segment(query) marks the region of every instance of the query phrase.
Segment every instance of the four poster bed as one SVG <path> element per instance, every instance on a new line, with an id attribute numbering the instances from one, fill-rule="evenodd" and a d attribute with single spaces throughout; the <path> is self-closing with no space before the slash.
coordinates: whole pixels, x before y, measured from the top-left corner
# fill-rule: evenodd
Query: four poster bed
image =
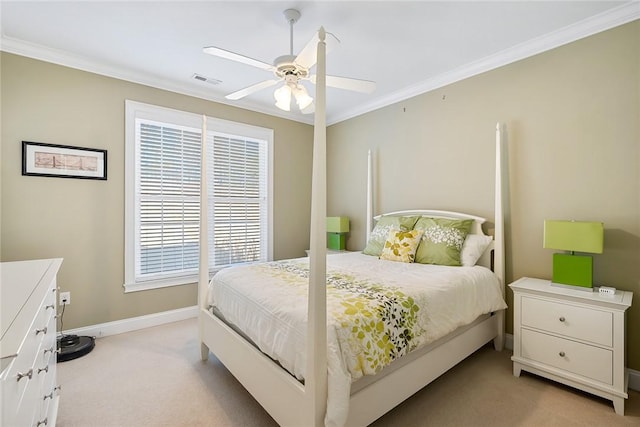
<path id="1" fill-rule="evenodd" d="M 501 350 L 504 342 L 504 259 L 500 125 L 496 131 L 495 233 L 493 239 L 486 237 L 481 227 L 486 219 L 467 214 L 432 210 L 399 211 L 376 217 L 376 227 L 372 229 L 372 162 L 369 154 L 367 247 L 364 252 L 326 256 L 325 219 L 326 215 L 325 70 L 324 30 L 320 29 L 318 48 L 316 110 L 313 161 L 311 235 L 310 257 L 233 267 L 220 270 L 209 283 L 206 244 L 201 245 L 201 265 L 199 289 L 199 323 L 202 359 L 207 361 L 210 350 L 281 426 L 309 426 L 332 425 L 364 426 L 374 421 L 481 347 L 492 341 L 497 350 Z M 403 242 L 410 237 L 421 243 L 428 227 L 419 227 L 434 221 L 441 223 L 464 223 L 466 228 L 458 267 L 411 262 L 421 249 L 404 262 L 393 261 L 393 256 L 406 256 L 389 245 L 392 234 Z M 206 242 L 206 173 L 203 169 L 201 242 Z M 378 253 L 372 245 L 382 235 L 380 258 L 365 253 Z M 484 245 L 473 247 L 471 241 L 485 241 Z M 381 226 L 394 221 L 399 228 Z M 469 247 L 476 250 L 469 260 Z M 203 143 L 206 133 L 206 123 L 203 127 Z"/>

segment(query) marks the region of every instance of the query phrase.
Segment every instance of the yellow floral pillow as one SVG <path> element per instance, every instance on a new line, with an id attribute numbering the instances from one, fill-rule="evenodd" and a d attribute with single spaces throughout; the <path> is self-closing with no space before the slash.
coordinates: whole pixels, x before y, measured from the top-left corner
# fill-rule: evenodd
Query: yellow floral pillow
<path id="1" fill-rule="evenodd" d="M 424 231 L 420 230 L 403 231 L 399 230 L 392 230 L 389 233 L 380 256 L 380 259 L 410 263 L 414 262 L 416 251 Z"/>

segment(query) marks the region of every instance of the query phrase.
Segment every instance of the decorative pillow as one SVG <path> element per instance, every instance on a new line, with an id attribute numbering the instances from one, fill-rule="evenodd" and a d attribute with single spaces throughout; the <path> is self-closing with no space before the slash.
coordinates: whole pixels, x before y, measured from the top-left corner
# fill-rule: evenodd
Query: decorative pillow
<path id="1" fill-rule="evenodd" d="M 424 232 L 420 230 L 402 231 L 396 231 L 392 230 L 389 233 L 381 253 L 380 259 L 410 263 L 414 261 L 416 251 L 423 233 Z"/>
<path id="2" fill-rule="evenodd" d="M 419 219 L 414 228 L 418 230 L 424 231 L 421 241 L 416 253 L 415 262 L 426 264 L 432 264 L 452 266 L 461 266 L 460 253 L 464 242 L 474 220 L 456 220 L 440 218 L 423 217 Z"/>
<path id="3" fill-rule="evenodd" d="M 463 244 L 460 256 L 462 265 L 465 266 L 474 266 L 493 240 L 492 236 L 476 234 L 468 234 Z"/>
<path id="4" fill-rule="evenodd" d="M 419 216 L 383 216 L 377 222 L 371 234 L 367 245 L 363 251 L 364 254 L 376 256 L 380 256 L 386 240 L 391 230 L 409 231 L 413 229 Z"/>

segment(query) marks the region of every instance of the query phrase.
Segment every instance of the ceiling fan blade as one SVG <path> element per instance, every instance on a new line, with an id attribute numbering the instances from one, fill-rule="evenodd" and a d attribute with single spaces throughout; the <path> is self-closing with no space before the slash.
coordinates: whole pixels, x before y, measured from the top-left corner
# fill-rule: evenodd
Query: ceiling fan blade
<path id="1" fill-rule="evenodd" d="M 242 55 L 236 53 L 212 46 L 202 48 L 203 52 L 209 54 L 223 58 L 259 68 L 270 71 L 274 69 L 273 65 Z"/>
<path id="2" fill-rule="evenodd" d="M 317 31 L 311 39 L 294 60 L 294 63 L 300 66 L 308 69 L 317 63 L 317 46 L 319 39 Z M 325 40 L 326 46 L 326 52 L 327 54 L 335 48 L 340 42 L 335 35 L 327 32 Z"/>
<path id="3" fill-rule="evenodd" d="M 326 84 L 331 87 L 348 90 L 364 93 L 372 93 L 376 88 L 376 83 L 372 81 L 334 76 L 329 76 L 329 74 L 326 78 Z M 316 82 L 316 75 L 311 75 L 310 80 L 315 84 Z"/>
<path id="4" fill-rule="evenodd" d="M 280 81 L 273 79 L 271 80 L 267 80 L 253 85 L 237 91 L 225 96 L 228 100 L 237 100 L 256 92 L 263 89 L 276 85 Z"/>

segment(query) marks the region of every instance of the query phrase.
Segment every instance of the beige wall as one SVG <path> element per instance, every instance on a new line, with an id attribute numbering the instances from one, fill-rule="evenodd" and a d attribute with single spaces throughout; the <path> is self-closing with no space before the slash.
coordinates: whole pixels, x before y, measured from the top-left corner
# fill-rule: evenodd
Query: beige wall
<path id="1" fill-rule="evenodd" d="M 376 213 L 405 208 L 434 208 L 466 211 L 491 218 L 493 214 L 494 127 L 497 120 L 506 123 L 509 154 L 509 194 L 507 218 L 507 280 L 528 276 L 550 278 L 551 252 L 542 248 L 542 222 L 548 218 L 604 221 L 605 225 L 605 253 L 594 256 L 596 282 L 636 292 L 636 301 L 640 296 L 640 22 L 632 23 L 338 124 L 328 128 L 328 215 L 349 215 L 352 228 L 348 243 L 349 249 L 361 249 L 365 244 L 366 151 L 374 149 L 378 174 Z M 65 329 L 101 323 L 195 304 L 196 286 L 190 285 L 127 294 L 123 294 L 124 144 L 124 99 L 130 99 L 275 129 L 275 258 L 301 257 L 308 244 L 309 202 L 312 130 L 310 126 L 8 54 L 1 53 L 1 87 L 1 261 L 62 256 L 65 260 L 59 276 L 61 288 L 72 292 L 72 304 L 65 314 Z M 106 182 L 20 176 L 20 142 L 26 140 L 109 149 L 109 178 Z M 629 366 L 640 370 L 640 301 L 629 311 Z M 512 328 L 510 311 L 508 331 Z"/>
<path id="2" fill-rule="evenodd" d="M 128 99 L 274 129 L 275 144 L 274 173 L 274 255 L 276 259 L 303 256 L 308 246 L 312 145 L 313 131 L 311 126 L 144 86 L 9 54 L 1 53 L 1 137 L 1 261 L 55 257 L 63 257 L 64 261 L 58 277 L 61 290 L 71 291 L 72 303 L 64 314 L 64 330 L 195 305 L 197 293 L 195 284 L 125 294 L 123 290 L 124 268 L 124 100 Z M 108 181 L 21 176 L 21 140 L 108 149 Z"/>
<path id="3" fill-rule="evenodd" d="M 366 151 L 375 150 L 377 173 L 376 213 L 412 208 L 433 208 L 468 211 L 489 218 L 493 218 L 494 129 L 497 121 L 505 122 L 507 128 L 509 172 L 509 196 L 506 223 L 507 279 L 511 281 L 523 276 L 550 278 L 553 252 L 542 248 L 543 219 L 564 219 L 603 221 L 605 225 L 605 246 L 603 255 L 594 255 L 594 282 L 635 292 L 635 303 L 628 313 L 629 366 L 640 371 L 640 20 L 620 27 L 381 109 L 330 127 L 328 131 L 328 154 L 329 176 L 328 209 L 330 214 L 348 215 L 353 223 L 347 248 L 363 249 L 365 242 Z M 509 309 L 507 330 L 512 331 L 512 313 Z M 512 293 L 508 291 L 508 303 L 512 305 Z"/>

